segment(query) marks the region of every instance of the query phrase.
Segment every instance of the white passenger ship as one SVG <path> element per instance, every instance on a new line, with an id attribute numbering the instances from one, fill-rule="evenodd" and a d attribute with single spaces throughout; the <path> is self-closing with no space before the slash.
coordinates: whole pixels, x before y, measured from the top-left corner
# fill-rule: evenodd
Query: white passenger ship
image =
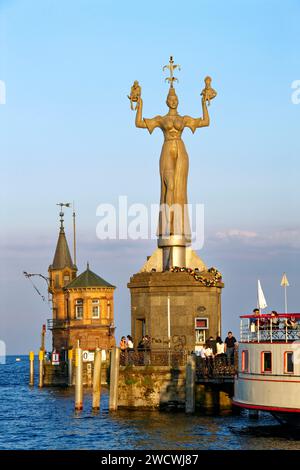
<path id="1" fill-rule="evenodd" d="M 278 314 L 277 324 L 273 324 L 274 318 L 270 314 L 257 317 L 250 315 L 241 316 L 241 332 L 240 336 L 238 372 L 235 379 L 235 388 L 233 404 L 239 407 L 270 412 L 280 421 L 300 426 L 300 313 L 296 314 Z"/>

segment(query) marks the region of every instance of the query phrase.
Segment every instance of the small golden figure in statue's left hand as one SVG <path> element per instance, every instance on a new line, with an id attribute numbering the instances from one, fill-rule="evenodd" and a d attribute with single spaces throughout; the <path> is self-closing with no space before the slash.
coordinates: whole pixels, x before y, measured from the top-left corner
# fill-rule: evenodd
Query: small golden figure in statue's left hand
<path id="1" fill-rule="evenodd" d="M 211 86 L 211 81 L 212 81 L 211 77 L 207 76 L 204 81 L 205 83 L 205 88 L 202 90 L 201 95 L 206 102 L 207 100 L 207 104 L 210 105 L 210 100 L 211 100 L 216 97 L 217 93 Z"/>
<path id="2" fill-rule="evenodd" d="M 138 102 L 141 95 L 141 88 L 138 81 L 135 80 L 131 88 L 130 94 L 128 97 L 130 101 L 131 110 L 136 110 L 136 107 L 134 107 L 133 103 L 137 103 Z"/>

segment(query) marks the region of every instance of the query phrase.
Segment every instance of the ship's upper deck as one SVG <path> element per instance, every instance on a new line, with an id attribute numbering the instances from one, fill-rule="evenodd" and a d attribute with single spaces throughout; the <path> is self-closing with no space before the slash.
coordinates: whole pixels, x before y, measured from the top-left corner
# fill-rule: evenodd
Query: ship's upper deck
<path id="1" fill-rule="evenodd" d="M 264 314 L 255 316 L 253 315 L 245 315 L 241 316 L 240 331 L 240 342 L 272 342 L 284 342 L 286 343 L 300 340 L 300 313 L 291 313 L 287 314 L 279 313 L 277 315 L 269 314 Z"/>

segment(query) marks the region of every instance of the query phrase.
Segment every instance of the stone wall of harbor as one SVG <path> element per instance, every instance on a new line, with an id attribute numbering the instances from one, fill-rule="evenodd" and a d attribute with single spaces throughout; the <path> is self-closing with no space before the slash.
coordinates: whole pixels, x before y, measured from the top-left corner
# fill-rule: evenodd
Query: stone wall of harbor
<path id="1" fill-rule="evenodd" d="M 119 371 L 118 392 L 118 408 L 163 409 L 184 409 L 186 400 L 186 367 L 180 367 L 173 369 L 168 366 L 129 366 L 121 366 Z M 195 383 L 195 396 L 196 408 L 204 410 L 219 411 L 231 409 L 231 397 L 233 393 L 233 382 L 219 382 L 214 383 L 210 382 Z"/>

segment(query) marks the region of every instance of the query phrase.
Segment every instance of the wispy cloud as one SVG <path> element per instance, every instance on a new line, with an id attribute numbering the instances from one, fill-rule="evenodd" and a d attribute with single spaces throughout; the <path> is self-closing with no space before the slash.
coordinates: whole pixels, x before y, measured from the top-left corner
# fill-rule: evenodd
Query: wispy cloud
<path id="1" fill-rule="evenodd" d="M 259 235 L 255 232 L 251 231 L 246 231 L 235 229 L 230 229 L 232 230 L 217 232 L 215 236 L 217 239 L 224 240 L 230 240 L 235 239 L 244 240 L 256 238 Z"/>
<path id="2" fill-rule="evenodd" d="M 246 249 L 270 252 L 274 250 L 281 251 L 298 252 L 300 249 L 300 228 L 296 227 L 285 229 L 273 229 L 261 231 L 256 231 L 233 228 L 226 230 L 207 233 L 204 248 L 202 252 L 211 247 L 224 250 L 239 252 Z M 143 256 L 150 255 L 156 247 L 156 242 L 153 240 L 100 240 L 88 233 L 82 232 L 77 236 L 78 248 L 78 254 L 85 256 L 101 256 L 105 257 L 110 256 L 114 258 L 120 256 L 124 257 L 133 255 L 138 256 Z M 19 238 L 15 235 L 11 237 L 0 237 L 0 256 L 3 258 L 13 257 L 24 258 L 35 256 L 48 258 L 50 262 L 54 253 L 57 240 L 46 236 L 32 237 L 28 236 Z M 72 251 L 72 241 L 70 238 L 69 243 L 70 250 Z"/>
<path id="3" fill-rule="evenodd" d="M 218 243 L 223 245 L 224 243 L 239 246 L 245 246 L 268 249 L 273 249 L 275 248 L 285 250 L 291 250 L 300 251 L 300 228 L 296 228 L 271 230 L 258 232 L 259 231 L 251 231 L 235 229 L 231 229 L 224 231 L 217 232 L 208 237 L 208 242 Z"/>

